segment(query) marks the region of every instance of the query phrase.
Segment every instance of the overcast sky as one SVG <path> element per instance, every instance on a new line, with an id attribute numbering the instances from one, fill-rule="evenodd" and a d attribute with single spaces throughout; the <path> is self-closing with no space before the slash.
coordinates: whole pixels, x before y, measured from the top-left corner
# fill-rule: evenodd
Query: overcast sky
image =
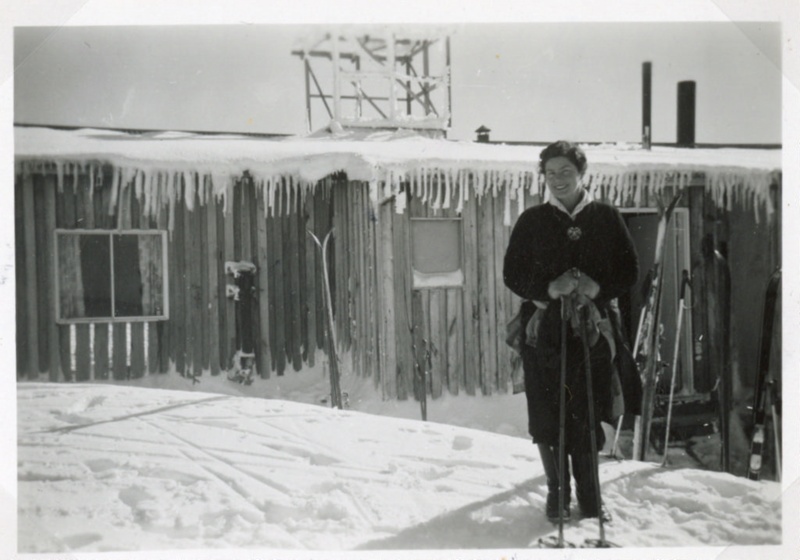
<path id="1" fill-rule="evenodd" d="M 677 82 L 690 79 L 697 82 L 696 141 L 718 143 L 781 143 L 781 25 L 773 22 L 735 22 L 629 23 L 584 23 L 467 24 L 450 26 L 452 69 L 452 125 L 449 138 L 472 140 L 479 125 L 489 126 L 494 140 L 541 141 L 564 138 L 582 141 L 638 141 L 641 137 L 642 62 L 651 61 L 653 66 L 653 140 L 660 143 L 676 141 Z M 291 52 L 297 43 L 320 29 L 305 25 L 242 25 L 43 27 L 16 27 L 14 34 L 14 119 L 16 123 L 130 128 L 235 131 L 296 134 L 306 132 L 303 65 Z M 314 129 L 327 123 L 312 122 Z"/>

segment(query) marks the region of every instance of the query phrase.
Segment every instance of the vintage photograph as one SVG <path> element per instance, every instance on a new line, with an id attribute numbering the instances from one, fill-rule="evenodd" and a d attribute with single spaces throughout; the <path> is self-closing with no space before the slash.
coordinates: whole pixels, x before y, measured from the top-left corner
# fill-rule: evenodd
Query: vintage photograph
<path id="1" fill-rule="evenodd" d="M 554 21 L 443 23 L 19 25 L 13 26 L 13 334 L 6 351 L 16 370 L 16 542 L 19 555 L 206 550 L 338 552 L 369 557 L 369 551 L 517 550 L 521 559 L 536 549 L 776 547 L 784 544 L 782 467 L 783 23 L 768 21 Z"/>

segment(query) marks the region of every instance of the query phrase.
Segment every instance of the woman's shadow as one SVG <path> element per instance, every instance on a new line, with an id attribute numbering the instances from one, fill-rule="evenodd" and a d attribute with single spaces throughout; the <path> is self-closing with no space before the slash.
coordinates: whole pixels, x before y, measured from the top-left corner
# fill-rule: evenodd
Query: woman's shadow
<path id="1" fill-rule="evenodd" d="M 512 489 L 483 500 L 441 515 L 423 523 L 409 528 L 393 536 L 364 543 L 358 546 L 356 550 L 460 549 L 493 549 L 526 548 L 535 540 L 553 532 L 555 528 L 544 516 L 546 490 L 545 475 L 518 484 Z"/>

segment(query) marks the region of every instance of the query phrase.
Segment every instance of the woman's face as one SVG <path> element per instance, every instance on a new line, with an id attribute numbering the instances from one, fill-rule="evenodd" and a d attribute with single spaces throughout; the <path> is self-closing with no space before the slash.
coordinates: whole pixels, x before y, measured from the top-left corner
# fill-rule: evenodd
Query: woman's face
<path id="1" fill-rule="evenodd" d="M 550 193 L 570 210 L 576 205 L 580 198 L 581 192 L 580 181 L 581 175 L 575 165 L 566 157 L 561 156 L 548 159 L 544 166 L 545 174 L 545 180 Z"/>

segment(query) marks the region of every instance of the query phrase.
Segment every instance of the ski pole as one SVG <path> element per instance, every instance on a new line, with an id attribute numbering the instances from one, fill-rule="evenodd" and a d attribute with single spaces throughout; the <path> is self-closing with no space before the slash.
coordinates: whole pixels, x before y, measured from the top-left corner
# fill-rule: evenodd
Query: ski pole
<path id="1" fill-rule="evenodd" d="M 603 508 L 599 476 L 598 455 L 596 436 L 596 425 L 593 396 L 593 388 L 590 357 L 590 350 L 586 330 L 586 324 L 589 320 L 588 306 L 584 305 L 579 308 L 579 334 L 582 342 L 587 386 L 587 394 L 591 452 L 592 469 L 595 488 L 599 529 L 599 540 L 597 544 L 597 548 L 607 548 L 611 545 L 606 541 L 602 508 Z"/>
<path id="2" fill-rule="evenodd" d="M 672 367 L 672 372 L 668 405 L 664 446 L 664 453 L 661 464 L 662 468 L 666 465 L 668 456 L 668 451 L 669 433 L 671 422 L 673 399 L 677 373 L 679 356 L 680 340 L 684 310 L 685 295 L 687 286 L 690 286 L 690 280 L 688 271 L 684 269 L 682 273 L 682 279 L 679 302 L 679 309 L 678 313 Z"/>
<path id="3" fill-rule="evenodd" d="M 774 401 L 771 405 L 771 413 L 773 425 L 774 439 L 775 449 L 776 471 L 778 481 L 780 482 L 782 477 L 781 466 L 781 451 L 779 427 L 779 421 L 775 404 Z"/>
<path id="4" fill-rule="evenodd" d="M 565 494 L 565 435 L 566 413 L 566 384 L 567 362 L 567 296 L 561 296 L 561 341 L 559 403 L 559 445 L 558 449 L 559 457 L 559 469 L 558 473 L 559 487 L 558 505 L 559 509 L 558 538 L 558 548 L 564 548 L 564 508 L 566 499 Z"/>
<path id="5" fill-rule="evenodd" d="M 624 417 L 624 414 L 619 416 L 615 430 L 615 434 L 613 444 L 609 456 L 611 458 L 617 458 L 618 443 Z"/>

